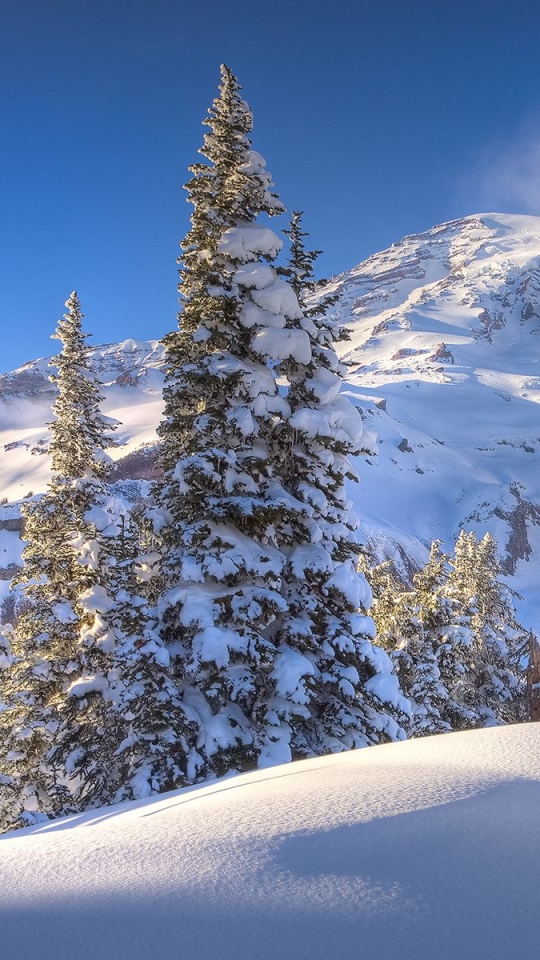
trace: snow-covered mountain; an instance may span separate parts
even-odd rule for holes
[[[527,598],[521,617],[526,625],[534,626],[540,607],[537,573],[540,556],[540,255],[540,217],[488,214],[459,219],[405,239],[329,282],[322,290],[339,295],[335,309],[352,334],[341,347],[350,368],[346,392],[362,409],[368,425],[378,436],[378,453],[358,463],[362,483],[351,489],[365,536],[379,557],[394,557],[404,575],[425,559],[430,541],[439,537],[449,549],[461,527],[495,534],[512,584]],[[6,577],[20,550],[13,502],[44,487],[48,475],[47,428],[53,394],[46,360],[38,360],[0,378],[0,494],[10,502],[0,512],[0,577]],[[94,349],[97,372],[105,387],[105,412],[122,423],[116,434],[119,445],[111,454],[120,462],[119,477],[151,477],[156,424],[160,420],[164,357],[158,343],[129,341]]]
[[[48,359],[38,359],[12,372],[0,375],[0,496],[11,502],[27,495],[30,490],[38,492],[45,488],[49,475],[49,461],[46,455],[50,435],[46,425],[52,418],[51,407],[55,394],[54,388],[48,377],[52,369]],[[109,452],[118,462],[149,445],[156,444],[156,426],[161,416],[163,375],[163,352],[158,341],[128,341],[96,347],[92,351],[94,368],[104,387],[105,402],[104,409],[107,415],[118,422],[115,438],[116,447]]]
[[[449,549],[462,526],[483,535],[488,529],[496,538],[513,584],[526,596],[529,624],[534,625],[535,610],[540,610],[537,584],[540,544],[540,217],[485,214],[454,221],[418,235],[410,236],[328,283],[326,290],[339,294],[338,313],[352,333],[342,352],[350,366],[348,394],[362,406],[378,438],[378,454],[359,467],[363,481],[355,497],[370,542],[379,556],[396,556],[404,568],[423,554],[418,547],[440,537]]]
[[[525,724],[423,738],[278,766],[136,802],[104,808],[4,835],[0,840],[0,900],[2,956],[9,960],[113,960],[341,960],[364,957],[373,960],[504,960],[538,953],[540,750],[540,724]]]

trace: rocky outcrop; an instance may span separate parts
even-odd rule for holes
[[[114,480],[156,480],[161,478],[163,473],[156,462],[159,446],[156,444],[136,450],[117,461],[116,469],[114,473]]]
[[[502,561],[504,572],[509,575],[514,575],[519,560],[529,560],[533,552],[529,538],[529,529],[531,525],[540,526],[540,505],[529,502],[521,498],[518,488],[511,487],[511,492],[517,501],[515,508],[510,510],[506,510],[499,506],[493,511],[493,515],[502,520],[508,525],[509,533],[508,539],[505,545],[505,555]]]

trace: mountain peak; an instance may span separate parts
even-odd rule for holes
[[[510,341],[540,333],[540,217],[500,214],[479,214],[436,226],[422,233],[407,236],[384,251],[375,254],[349,272],[334,278],[325,285],[324,292],[338,294],[340,318],[354,332],[345,354],[350,362],[379,369],[380,335],[386,333],[382,358],[386,367],[389,358],[387,348],[391,342],[391,357],[401,360],[406,356],[420,358],[407,364],[410,371],[435,373],[431,360],[438,359],[439,344],[443,342],[456,363],[469,365],[471,349],[463,356],[460,347],[493,342],[506,352],[509,338],[495,333],[510,324],[512,328]]]

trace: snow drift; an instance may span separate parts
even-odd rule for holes
[[[540,725],[532,724],[432,737],[286,765],[172,793],[151,800],[111,807],[3,836],[0,840],[0,904],[2,956],[27,960],[57,960],[58,956],[89,960],[216,960],[324,960],[363,956],[372,960],[499,960],[536,954],[540,871]]]

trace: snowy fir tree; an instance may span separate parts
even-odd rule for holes
[[[165,338],[168,367],[165,390],[165,418],[160,427],[164,481],[157,493],[164,553],[163,571],[166,583],[160,605],[165,638],[175,659],[176,675],[193,728],[189,774],[192,779],[250,767],[277,757],[274,732],[269,726],[263,694],[274,663],[275,650],[270,627],[286,606],[280,590],[284,559],[276,544],[275,523],[289,508],[271,460],[271,437],[276,419],[286,415],[287,405],[280,396],[272,363],[288,355],[309,360],[309,338],[303,331],[288,328],[288,319],[302,316],[295,294],[271,264],[283,244],[269,227],[256,221],[260,214],[272,216],[283,212],[262,158],[251,146],[252,116],[233,73],[224,65],[219,95],[209,111],[202,154],[208,162],[195,164],[187,188],[193,210],[191,230],[182,244],[180,293],[183,302],[179,328]]]
[[[326,624],[334,631],[322,656],[305,657],[301,648],[286,644],[282,626],[292,598],[285,584],[286,566],[292,571],[289,547],[301,525],[296,515],[301,504],[291,485],[279,438],[291,416],[291,408],[278,391],[277,376],[296,368],[314,373],[311,340],[323,356],[331,335],[324,330],[317,339],[315,326],[300,305],[292,284],[311,282],[299,273],[289,285],[272,263],[283,244],[268,226],[257,223],[258,214],[277,215],[284,209],[272,192],[262,157],[250,148],[251,114],[229,69],[223,66],[220,94],[210,110],[202,153],[209,163],[195,165],[187,188],[193,207],[192,228],[182,245],[180,290],[183,302],[179,328],[165,339],[169,366],[165,391],[165,419],[160,428],[165,478],[158,493],[166,586],[160,607],[186,710],[190,710],[197,738],[189,775],[196,778],[288,759],[295,755],[355,745],[397,733],[397,723],[381,713],[375,689],[358,705],[356,687],[361,678],[369,685],[385,657],[368,642],[372,625],[356,608],[364,605],[365,582],[355,577],[351,550],[343,546],[349,534],[343,532],[328,574]],[[330,373],[333,406],[327,410],[342,428],[346,450],[355,449],[349,431],[359,440],[362,429],[360,416],[344,401],[334,399],[337,389]],[[352,470],[344,455],[336,455],[326,479],[339,486],[343,524],[347,507],[341,485]],[[332,699],[315,707],[323,676],[329,689],[341,690],[339,709]],[[312,716],[317,732],[301,734],[295,746],[293,727]],[[301,530],[302,548],[318,534],[315,521]],[[366,626],[356,646],[350,634],[353,624]],[[320,642],[324,627],[322,623],[310,651]],[[341,721],[331,718],[346,702]],[[330,661],[341,643],[340,663]],[[369,714],[368,733],[358,731]],[[349,634],[343,635],[343,616],[349,623]],[[319,669],[318,686],[311,679]]]
[[[309,236],[308,232],[303,230],[303,211],[293,211],[289,227],[282,232],[289,237],[290,252],[287,272],[290,277],[290,283],[302,308],[304,316],[316,316],[318,320],[318,329],[325,325],[332,331],[331,343],[349,338],[348,332],[333,321],[324,320],[329,310],[339,299],[337,295],[327,294],[319,297],[313,303],[313,296],[323,285],[325,281],[315,279],[314,264],[323,251],[319,250],[307,250],[305,246],[305,238]]]
[[[85,788],[88,799],[103,801],[137,799],[184,784],[187,746],[182,733],[185,721],[177,690],[170,676],[170,658],[160,638],[154,616],[150,616],[147,591],[141,573],[146,558],[141,554],[140,531],[133,514],[122,499],[109,493],[104,495],[84,516],[95,532],[95,539],[86,544],[87,556],[91,555],[97,582],[77,599],[82,614],[79,640],[91,651],[97,648],[108,657],[93,668],[89,679],[83,675],[70,689],[71,702],[84,701],[88,692],[96,689],[96,677],[103,686],[104,698],[97,698],[97,702],[108,705],[109,728],[101,734],[110,741],[105,749],[103,740],[97,755],[87,754],[93,767],[85,770]],[[87,724],[84,729],[92,736],[92,726]],[[92,789],[96,777],[102,777]],[[77,737],[80,749],[80,729]]]
[[[472,634],[468,624],[468,603],[470,595],[464,590],[457,589],[454,581],[455,566],[464,573],[474,561],[465,545],[469,543],[469,535],[462,534],[455,543],[453,556],[449,556],[449,565],[442,591],[446,601],[447,616],[439,635],[437,646],[437,660],[442,682],[448,694],[441,714],[453,730],[470,729],[482,725],[479,715],[475,708],[474,683],[474,663],[475,655]]]
[[[404,735],[399,723],[408,710],[387,655],[374,645],[374,623],[365,613],[372,600],[365,576],[357,570],[359,548],[355,540],[358,523],[345,490],[345,481],[358,479],[350,458],[367,450],[362,420],[358,410],[340,393],[345,369],[338,359],[334,344],[347,336],[327,313],[336,299],[330,296],[310,300],[317,287],[312,267],[319,253],[305,249],[301,212],[294,212],[289,231],[291,250],[288,271],[303,314],[289,320],[290,326],[309,334],[311,357],[286,356],[278,365],[277,372],[288,384],[289,415],[277,430],[279,471],[292,502],[292,520],[284,515],[276,529],[279,545],[286,557],[281,587],[288,608],[279,619],[275,637],[278,649],[273,675],[277,691],[269,700],[270,712],[279,720],[295,757],[310,756],[396,739]]]
[[[75,293],[66,303],[68,311],[59,323],[56,335],[63,343],[55,379],[59,391],[54,407],[55,421],[52,426],[51,453],[53,477],[46,495],[26,502],[23,509],[24,531],[27,545],[23,553],[24,568],[16,580],[22,587],[26,600],[13,641],[14,663],[5,683],[5,710],[0,719],[5,732],[2,761],[6,776],[13,772],[13,795],[8,795],[8,823],[28,810],[59,815],[73,808],[69,790],[50,754],[58,749],[61,723],[59,709],[69,685],[80,673],[81,665],[77,649],[78,617],[74,607],[77,595],[92,584],[88,569],[80,563],[73,540],[80,534],[80,519],[93,500],[80,480],[89,472],[98,484],[106,471],[104,451],[105,422],[99,414],[99,389],[94,380],[86,376],[88,369],[80,306]]]
[[[525,678],[521,664],[527,645],[527,632],[518,622],[512,593],[502,580],[502,574],[495,541],[488,532],[480,542],[473,532],[462,531],[456,543],[453,569],[449,579],[449,595],[460,611],[459,626],[467,634],[470,668],[463,689],[463,702],[476,716],[475,726],[482,726],[519,721],[525,718]]]
[[[454,557],[441,553],[439,543],[433,543],[427,566],[414,576],[412,589],[405,589],[389,576],[382,565],[371,570],[368,575],[375,597],[373,613],[380,639],[396,664],[401,684],[413,707],[410,731],[412,735],[473,728],[522,720],[526,711],[522,661],[527,639],[526,632],[518,623],[511,592],[502,581],[495,542],[489,533],[480,543],[475,534],[462,531],[456,543]]]
[[[397,672],[401,688],[411,703],[411,715],[407,730],[409,736],[419,736],[450,731],[451,726],[446,718],[449,693],[442,680],[438,660],[441,637],[451,619],[451,605],[445,595],[445,586],[449,575],[448,556],[441,552],[439,540],[432,544],[427,565],[413,576],[412,589],[405,590],[392,575],[388,562],[375,567],[368,574],[374,597],[373,615],[377,626],[377,640],[390,653]]]
[[[58,390],[51,433],[52,478],[46,493],[25,503],[23,568],[17,580],[24,597],[23,609],[11,640],[12,667],[3,676],[1,725],[3,737],[0,766],[5,782],[0,817],[4,826],[19,825],[109,801],[120,792],[148,793],[153,786],[141,786],[141,771],[152,773],[151,753],[160,734],[153,715],[143,732],[139,710],[130,715],[125,703],[135,700],[131,683],[135,661],[154,662],[158,669],[167,655],[147,623],[141,601],[126,592],[130,557],[119,556],[125,543],[125,508],[109,494],[105,479],[110,465],[104,449],[111,444],[110,425],[100,412],[101,392],[90,366],[79,301],[74,292],[55,335],[63,343],[54,378]],[[147,747],[141,759],[140,740],[146,736]]]

